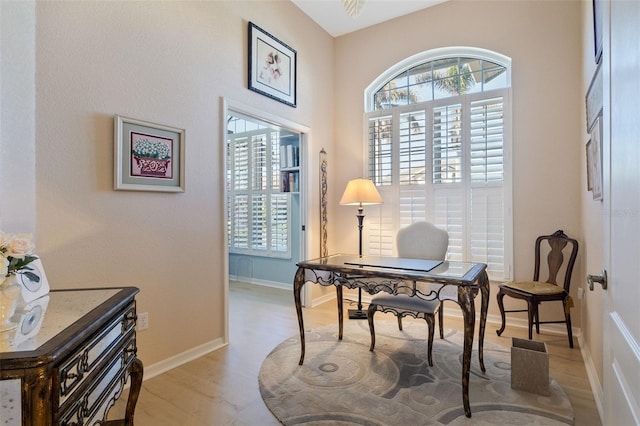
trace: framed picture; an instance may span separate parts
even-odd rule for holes
[[[249,22],[248,71],[248,85],[249,89],[267,96],[293,107],[296,107],[296,87],[297,55],[296,51],[251,22]]]
[[[114,161],[114,190],[125,190],[173,192],[184,192],[185,130],[116,115],[114,125],[115,142]]]
[[[603,110],[603,82],[602,77],[601,66],[600,63],[597,67],[587,92],[586,99],[586,117],[587,131],[591,132],[595,124],[596,120]]]
[[[591,138],[587,143],[585,147],[586,149],[586,157],[587,165],[586,169],[587,173],[587,190],[590,191],[592,190],[592,181],[591,183],[592,176],[591,178],[592,173],[591,169],[593,161],[592,157],[591,146],[592,143]]]
[[[602,124],[600,119],[597,119],[591,135],[591,139],[587,144],[586,150],[587,158],[587,183],[588,189],[592,191],[593,200],[602,200]]]
[[[595,63],[600,63],[602,57],[603,49],[603,18],[602,14],[603,0],[592,0],[593,4],[593,13],[594,35],[595,59]]]

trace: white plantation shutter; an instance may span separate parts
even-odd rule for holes
[[[280,193],[280,141],[277,132],[266,129],[247,131],[241,134],[229,136],[228,151],[229,212],[228,218],[229,251],[233,253],[254,254],[264,256],[290,258],[290,231],[289,227],[290,207],[290,193]]]
[[[504,102],[502,97],[472,101],[470,107],[470,141],[471,153],[470,157],[471,165],[471,178],[473,182],[499,182],[503,181],[504,163],[503,153],[504,149]]]
[[[268,221],[267,212],[267,197],[263,194],[253,194],[251,198],[252,199],[251,218],[251,233],[252,237],[251,240],[252,244],[251,248],[256,251],[266,251],[267,247],[267,219]]]
[[[510,246],[511,231],[506,229],[508,207],[505,180],[505,143],[506,137],[505,106],[508,90],[502,89],[484,93],[476,93],[412,105],[385,111],[386,115],[380,117],[380,112],[369,114],[366,119],[369,127],[368,146],[368,166],[369,176],[377,186],[384,204],[376,208],[367,207],[365,213],[366,254],[379,255],[396,255],[395,236],[400,228],[421,220],[426,220],[449,232],[448,259],[486,263],[490,278],[500,280],[510,278],[511,270],[505,248]]]
[[[368,167],[370,176],[376,186],[390,185],[392,182],[392,154],[393,144],[392,133],[393,129],[391,116],[377,117],[371,118],[368,123],[369,157],[368,155],[369,162]]]
[[[289,252],[290,231],[289,222],[290,212],[289,193],[281,193],[279,194],[273,194],[271,198],[271,206],[270,221],[271,225],[270,229],[271,235],[270,234],[271,250],[274,252],[285,253],[285,254]]]
[[[230,213],[230,235],[229,244],[236,249],[248,249],[249,245],[248,238],[249,232],[248,195],[244,194],[237,194],[231,197],[231,202],[229,203]]]

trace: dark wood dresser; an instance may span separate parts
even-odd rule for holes
[[[137,357],[136,334],[136,304],[135,297],[139,290],[135,287],[52,291],[47,295],[16,311],[17,328],[0,334],[0,417],[3,425],[21,426],[34,425],[97,425],[109,424],[132,425],[135,407],[142,383],[143,369],[142,363]],[[120,396],[129,377],[131,381],[125,416],[122,420],[106,422],[108,410]]]

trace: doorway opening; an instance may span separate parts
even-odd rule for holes
[[[228,288],[230,280],[291,291],[297,263],[305,257],[306,250],[305,169],[305,148],[309,130],[305,127],[243,105],[223,101],[224,133],[224,165],[225,191],[227,276],[226,281],[226,337],[228,342]]]

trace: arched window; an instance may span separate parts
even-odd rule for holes
[[[398,229],[416,221],[427,220],[448,231],[450,236],[448,259],[487,263],[490,277],[498,280],[511,279],[512,244],[510,138],[510,58],[481,49],[459,47],[428,51],[408,58],[383,73],[365,90],[368,174],[377,186],[384,201],[378,218],[368,214],[368,248],[370,254],[393,255],[395,251],[395,235]]]

